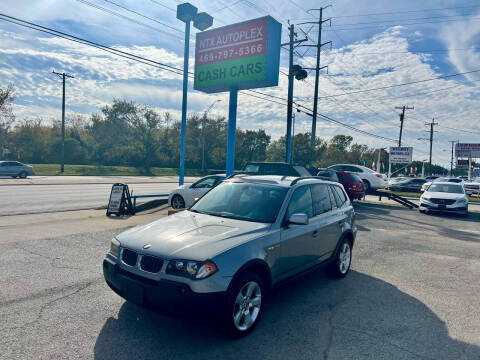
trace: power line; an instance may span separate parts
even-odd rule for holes
[[[172,11],[176,13],[176,10],[175,9],[168,6],[156,0],[149,0],[152,2],[162,7]]]
[[[128,8],[113,1],[109,0],[102,0],[104,1],[120,8],[139,16],[147,19],[154,22],[183,34],[185,32],[175,27],[174,27],[150,17]]]
[[[110,47],[91,41],[72,35],[30,22],[23,20],[1,13],[0,14],[0,20],[6,21],[11,23],[55,36],[63,38],[70,41],[93,47],[97,48],[109,53],[135,61],[152,66],[181,75],[183,70],[172,66],[155,61],[130,53]]]
[[[142,26],[146,27],[150,29],[173,37],[179,39],[183,41],[183,37],[178,36],[169,32],[162,30],[150,25],[145,23],[126,16],[114,11],[100,6],[89,2],[85,0],[75,0],[77,1],[91,7],[110,14],[131,22],[135,23]],[[174,29],[177,30],[178,32],[178,29]]]
[[[347,92],[340,94],[335,94],[322,97],[318,97],[321,98],[329,98],[341,96],[354,94],[373,91],[380,90],[397,87],[420,83],[436,80],[441,79],[449,78],[457,76],[475,73],[480,72],[480,68],[476,70],[469,71],[467,72],[459,73],[432,78],[403,83],[392,85],[379,87],[362,90]]]
[[[456,7],[434,8],[428,8],[413,10],[398,11],[378,13],[361,14],[357,14],[337,16],[332,16],[332,18],[346,18],[368,16],[373,16],[386,15],[397,14],[414,13],[419,12],[447,10],[470,9],[478,9],[478,6],[463,6],[461,7]],[[296,20],[309,20],[313,18],[308,18],[310,19],[293,19]]]
[[[376,21],[363,22],[351,23],[339,23],[338,26],[345,26],[360,25],[377,24],[381,24],[389,22],[408,21],[424,20],[437,19],[465,17],[470,16],[471,18],[475,18],[479,17],[479,16],[471,14],[464,14],[460,15],[447,15],[431,17],[410,18],[396,19],[391,19]]]

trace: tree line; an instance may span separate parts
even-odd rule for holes
[[[66,118],[65,153],[65,163],[70,164],[112,165],[137,167],[149,174],[151,167],[164,167],[175,168],[179,166],[180,148],[180,122],[174,120],[168,112],[160,113],[150,107],[123,100],[114,100],[111,104],[104,106],[100,112],[89,117],[71,116]],[[2,159],[13,159],[32,164],[59,163],[61,150],[61,121],[45,121],[40,118],[33,120],[15,120],[11,105],[14,99],[14,89],[10,87],[0,88],[0,149],[2,153]],[[191,115],[187,120],[185,167],[191,169],[220,170],[225,168],[226,158],[227,122],[224,117],[214,118],[203,115]],[[377,161],[378,151],[365,145],[353,143],[353,137],[339,134],[328,140],[317,138],[314,147],[310,147],[310,133],[298,133],[293,138],[293,162],[305,166],[325,167],[337,163],[362,163],[369,167]],[[247,161],[285,161],[285,136],[274,141],[263,129],[255,130],[236,129],[236,142],[235,168],[240,170]],[[382,163],[386,164],[388,160],[387,152],[382,152],[381,157]]]

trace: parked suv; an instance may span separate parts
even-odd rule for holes
[[[10,176],[13,178],[26,178],[27,176],[31,176],[35,175],[34,171],[32,167],[21,163],[16,161],[0,161],[0,176]]]
[[[248,162],[243,168],[242,172],[247,173],[253,175],[276,175],[293,176],[297,176],[304,177],[313,175],[304,167],[299,165],[294,165],[286,163],[278,162]]]
[[[365,186],[365,192],[369,192],[371,190],[375,190],[385,188],[387,184],[387,179],[386,175],[378,173],[366,167],[360,165],[342,164],[335,164],[327,168],[330,169],[342,171],[346,171],[354,173],[362,180]]]
[[[162,308],[179,307],[204,313],[208,308],[216,311],[230,331],[237,336],[245,335],[254,329],[260,318],[264,305],[265,295],[271,287],[283,280],[322,263],[328,263],[330,275],[345,277],[349,271],[357,229],[354,223],[355,213],[343,187],[339,184],[311,177],[301,178],[274,176],[259,176],[237,175],[227,179],[204,195],[189,209],[136,228],[124,232],[112,239],[110,250],[103,262],[105,280],[112,290],[126,299],[141,305],[158,305]]]

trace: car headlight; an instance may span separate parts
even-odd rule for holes
[[[209,277],[217,271],[217,267],[212,261],[208,260],[203,262],[184,260],[171,260],[168,264],[166,269],[166,273],[168,274],[191,278],[192,279],[203,279]]]
[[[465,198],[459,198],[461,199],[457,199],[457,203],[460,204],[465,204],[467,203],[467,199]]]
[[[110,253],[115,256],[118,257],[119,257],[120,247],[120,242],[115,238],[114,237],[111,241],[110,248]]]

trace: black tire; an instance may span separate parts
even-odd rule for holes
[[[351,241],[347,238],[343,238],[340,242],[334,255],[331,260],[329,265],[328,272],[331,277],[340,278],[344,278],[349,272],[352,259],[352,245]],[[348,265],[344,263],[344,255],[345,246],[347,246],[349,252],[349,256]]]
[[[172,197],[171,204],[172,208],[177,209],[185,208],[185,202],[182,196],[177,194]]]
[[[370,183],[366,180],[362,180],[362,181],[364,184],[365,188],[365,192],[366,194],[369,193],[369,192],[371,188]]]
[[[27,172],[23,171],[19,173],[18,177],[22,179],[23,179],[27,178],[27,174],[28,176]]]
[[[17,176],[10,176],[13,178],[17,178]]]
[[[419,212],[425,214],[426,211],[423,209],[419,209]]]
[[[235,278],[227,293],[225,306],[222,319],[224,325],[230,334],[235,338],[246,336],[254,330],[260,320],[263,309],[263,305],[265,293],[265,288],[261,277],[255,273],[246,271]],[[251,318],[255,314],[253,321],[247,328],[243,329],[239,328],[235,321],[235,314],[239,314],[242,312],[240,306],[245,306],[245,311],[249,313]],[[256,284],[258,291],[255,289],[251,296],[243,299],[244,303],[240,305],[237,299],[247,290],[250,285]],[[246,325],[246,315],[245,314],[240,316],[240,326]],[[257,310],[252,304],[253,302],[257,303],[260,302]]]

